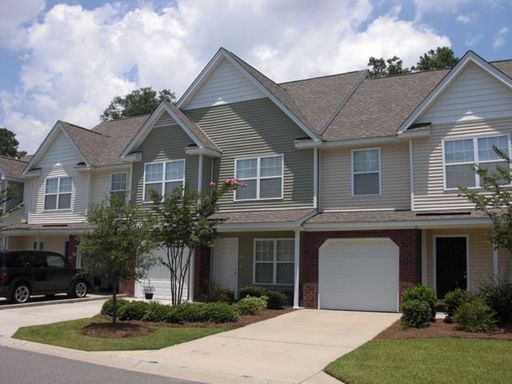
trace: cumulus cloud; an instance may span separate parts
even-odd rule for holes
[[[509,28],[507,27],[503,27],[498,31],[494,37],[493,42],[493,46],[494,48],[498,48],[506,44],[507,40],[506,41],[507,34],[508,36]]]
[[[16,48],[20,41],[23,31],[20,27],[27,22],[35,18],[45,7],[45,0],[26,0],[22,1],[16,0],[2,0],[0,3],[0,45],[4,45],[10,48]]]
[[[88,127],[96,124],[102,111],[113,97],[142,86],[151,86],[155,89],[169,88],[180,95],[221,45],[230,49],[277,81],[281,81],[364,68],[370,56],[401,56],[407,66],[415,64],[419,55],[435,46],[451,46],[448,39],[418,22],[400,20],[398,9],[375,19],[371,2],[366,0],[344,0],[313,3],[309,0],[287,1],[181,0],[156,9],[148,2],[128,9],[121,3],[113,3],[87,10],[78,5],[56,5],[31,24],[23,27],[19,49],[24,55],[18,89],[13,92],[0,92],[0,104],[5,116],[2,124],[16,131],[24,149],[34,151],[58,118]]]

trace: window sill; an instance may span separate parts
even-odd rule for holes
[[[47,213],[58,212],[62,213],[66,212],[70,212],[74,211],[70,208],[68,209],[43,209],[42,213]]]
[[[284,197],[279,197],[275,198],[269,198],[251,199],[234,199],[233,202],[236,203],[255,202],[260,202],[279,201],[283,201],[284,199]]]

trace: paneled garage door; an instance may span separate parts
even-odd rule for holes
[[[390,238],[364,238],[351,239],[329,239],[319,248],[319,308],[326,309],[363,310],[374,311],[389,311],[394,312],[398,311],[399,269],[399,248]]]

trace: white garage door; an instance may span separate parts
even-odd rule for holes
[[[135,287],[135,298],[144,298],[143,286],[149,284],[155,288],[153,299],[156,300],[171,300],[171,295],[169,275],[169,269],[161,264],[159,263],[149,270],[145,279],[136,282]],[[183,294],[183,301],[188,300],[188,278],[185,282]],[[166,251],[165,249],[160,249],[155,251],[159,256],[164,256]]]
[[[372,311],[398,311],[399,267],[399,248],[390,238],[375,238],[361,239],[328,239],[319,249],[319,307],[325,309],[365,310]]]

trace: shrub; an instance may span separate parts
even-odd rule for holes
[[[431,318],[431,309],[428,303],[424,301],[413,299],[408,299],[410,300],[403,301],[401,306],[402,314],[401,322],[402,326],[407,327],[421,328],[429,325]]]
[[[269,291],[266,296],[268,297],[267,304],[267,308],[272,309],[281,309],[285,306],[287,305],[288,301],[287,296],[283,293],[275,291]]]
[[[491,282],[483,285],[480,290],[480,295],[486,303],[495,313],[497,322],[504,326],[512,326],[512,282],[506,282],[508,281],[503,281]]]
[[[460,325],[462,329],[472,332],[485,332],[494,329],[495,323],[494,313],[488,305],[481,299],[477,299],[466,303],[460,306],[456,312],[453,320]]]
[[[112,299],[107,299],[102,306],[101,311],[101,315],[108,316],[112,316],[113,314],[113,310]],[[120,309],[130,301],[122,299],[118,299],[116,300],[117,306],[118,313]]]
[[[147,310],[142,319],[143,321],[152,322],[166,322],[173,311],[173,307],[164,304],[152,303]]]
[[[239,301],[237,304],[238,309],[241,315],[255,315],[261,312],[267,308],[267,296],[257,297],[253,297],[247,296]]]
[[[122,306],[122,307],[119,311],[119,319],[124,321],[131,320],[141,320],[149,309],[151,305],[149,303],[141,301],[131,301]]]
[[[268,290],[264,288],[252,285],[250,285],[245,287],[241,288],[239,294],[240,298],[244,298],[248,296],[252,297],[256,297],[267,296],[268,294]]]
[[[424,302],[429,306],[430,310],[430,320],[433,321],[435,320],[436,312],[435,308],[437,303],[437,299],[435,291],[433,289],[420,285],[409,287],[410,288],[405,289],[402,295],[402,303],[412,300],[416,300]]]
[[[220,287],[212,283],[209,285],[207,294],[202,296],[201,300],[205,302],[221,302],[231,304],[235,302],[235,295],[233,290],[225,288]]]
[[[216,323],[221,323],[236,322],[239,318],[240,314],[236,306],[225,303],[209,303],[204,305],[204,309],[205,321]]]
[[[469,301],[469,293],[465,290],[458,288],[454,290],[447,293],[444,298],[445,303],[445,307],[447,315],[447,321],[451,321],[459,307]]]
[[[168,322],[181,324],[187,322],[206,322],[205,309],[206,304],[194,303],[183,303],[173,307],[173,309],[168,315],[167,320]]]

